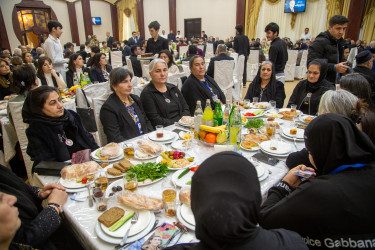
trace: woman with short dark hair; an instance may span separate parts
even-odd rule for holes
[[[340,78],[339,83],[341,89],[344,89],[352,93],[359,98],[369,105],[370,109],[372,109],[373,108],[373,104],[371,98],[371,87],[367,80],[363,76],[358,73],[352,73],[347,75]]]
[[[103,126],[104,133],[106,134],[108,142],[121,142],[149,132],[153,131],[152,126],[145,113],[139,97],[135,95],[131,94],[132,89],[132,85],[131,81],[132,75],[129,71],[123,68],[116,68],[110,72],[110,86],[113,92],[104,103],[100,111],[100,119]]]
[[[89,69],[84,67],[84,60],[81,54],[80,53],[76,53],[72,55],[71,54],[68,65],[68,70],[66,73],[66,77],[67,85],[69,88],[75,85],[74,80],[74,76],[75,74],[78,80],[79,82],[80,80],[81,74],[86,76],[87,75],[90,79],[92,82],[92,78],[91,73]]]
[[[36,67],[35,67],[33,55],[29,52],[25,52],[23,53],[22,54],[22,59],[24,64],[29,64],[33,66],[35,70]]]
[[[61,89],[65,89],[66,85],[63,78],[61,74],[57,72],[53,69],[52,61],[49,57],[43,56],[38,59],[38,68],[37,73],[38,81],[39,85],[42,85],[49,86]]]
[[[27,152],[36,166],[41,161],[50,161],[63,162],[71,159],[74,152],[86,149],[96,150],[98,147],[93,137],[83,126],[80,118],[78,114],[71,110],[65,110],[61,98],[57,89],[49,86],[42,86],[30,92],[25,101],[22,111],[23,121],[30,125],[26,130],[28,141]]]
[[[92,75],[93,81],[106,82],[109,80],[109,75],[111,71],[111,67],[107,62],[106,55],[103,53],[96,53],[93,58],[91,71]]]

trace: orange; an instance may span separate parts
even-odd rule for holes
[[[212,133],[208,133],[205,138],[205,141],[208,143],[216,143],[216,134]]]
[[[202,131],[199,132],[200,139],[203,140],[205,139],[207,132],[202,130]]]

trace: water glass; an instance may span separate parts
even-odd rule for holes
[[[257,102],[258,104],[259,98],[259,97],[253,97],[253,104],[254,106]]]
[[[177,209],[176,200],[177,192],[175,184],[169,179],[167,177],[162,183],[162,196],[164,204],[165,210],[165,215],[168,217],[174,217],[176,214],[176,207]]]
[[[154,128],[156,128],[156,137],[158,138],[162,138],[163,136],[163,125],[158,125]]]
[[[124,189],[128,190],[132,192],[136,191],[138,186],[137,175],[134,173],[126,173],[123,178],[124,185]]]
[[[271,109],[276,109],[276,101],[272,100],[268,102],[270,103],[271,106]]]
[[[244,106],[242,106],[246,109],[249,109],[250,107],[250,100],[248,99],[244,99]]]

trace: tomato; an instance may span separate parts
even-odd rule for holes
[[[199,165],[198,165],[194,167],[191,167],[190,169],[191,171],[196,172],[197,168],[198,170]]]
[[[245,116],[257,116],[255,114],[248,112],[243,115]]]
[[[82,179],[82,184],[86,184],[88,180],[88,179],[89,178],[85,177],[83,178]]]

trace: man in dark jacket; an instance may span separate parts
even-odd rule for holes
[[[131,62],[133,70],[135,76],[140,77],[142,77],[142,70],[141,65],[139,60],[137,60],[137,56],[140,55],[141,55],[141,50],[139,46],[138,45],[135,45],[131,46],[131,53],[132,53],[130,57]]]
[[[235,26],[236,31],[236,35],[234,38],[234,43],[233,47],[234,51],[238,53],[240,55],[244,55],[245,57],[244,68],[243,79],[243,83],[244,87],[246,85],[247,77],[246,71],[247,59],[250,52],[249,40],[248,37],[243,34],[243,26],[240,24],[239,24]]]
[[[346,72],[350,67],[344,64],[348,63],[344,59],[344,45],[345,43],[342,37],[348,25],[349,21],[346,17],[339,15],[334,15],[329,21],[329,26],[327,31],[323,32],[318,35],[313,43],[309,46],[307,64],[309,64],[312,60],[317,59],[326,59],[328,63],[328,70],[326,78],[329,81],[333,83],[337,83],[341,74]]]
[[[276,23],[270,22],[265,28],[266,36],[268,41],[271,41],[271,46],[269,50],[269,60],[274,63],[275,66],[276,80],[280,81],[284,83],[285,83],[285,76],[284,71],[286,63],[288,59],[287,47],[285,42],[278,37],[279,33],[279,27]]]
[[[148,26],[151,37],[152,38],[149,38],[147,42],[146,53],[151,53],[155,54],[160,52],[162,50],[168,50],[168,40],[162,37],[158,34],[160,28],[160,24],[156,21],[152,21]]]
[[[168,40],[171,41],[175,42],[176,40],[176,36],[173,32],[173,31],[172,29],[168,35]]]
[[[356,60],[357,66],[358,67],[354,68],[354,72],[361,74],[369,83],[371,87],[373,105],[375,102],[375,72],[371,71],[373,64],[373,57],[371,52],[367,50],[366,50],[362,52],[358,54],[357,53]]]
[[[116,41],[115,40],[111,35],[110,37],[110,32],[106,32],[106,38],[107,36],[106,42],[107,40],[107,46],[110,48],[112,48],[112,44]]]
[[[214,78],[214,67],[215,61],[230,60],[234,60],[233,58],[227,55],[226,56],[227,49],[226,45],[222,44],[220,44],[217,49],[217,54],[219,54],[215,57],[211,58],[208,68],[207,73],[207,75],[212,76],[210,77]]]
[[[126,65],[126,56],[130,56],[131,54],[131,49],[129,45],[129,41],[127,40],[122,41],[124,42],[124,48],[122,52],[122,60]]]

